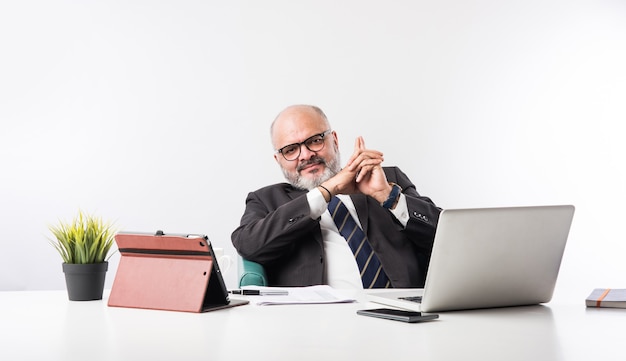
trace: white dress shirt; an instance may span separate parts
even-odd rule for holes
[[[357,263],[353,254],[346,240],[340,233],[327,208],[328,204],[325,200],[324,195],[316,188],[308,192],[307,197],[311,212],[310,216],[313,220],[321,217],[320,224],[324,244],[325,262],[325,274],[328,285],[337,289],[362,289],[363,287]],[[406,226],[409,218],[405,195],[401,194],[398,203],[394,209],[389,211],[399,220],[403,226]],[[361,228],[361,225],[351,198],[347,195],[338,195],[337,197],[345,204],[349,212]]]

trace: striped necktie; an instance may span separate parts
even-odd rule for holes
[[[373,251],[365,234],[353,218],[344,204],[335,195],[331,200],[328,206],[331,215],[340,233],[347,241],[355,256],[360,272],[364,288],[386,288],[390,287],[390,283],[383,269],[379,259]]]

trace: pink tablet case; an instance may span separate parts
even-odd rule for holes
[[[193,312],[203,312],[246,304],[247,301],[229,299],[219,268],[213,257],[212,248],[207,236],[201,235],[166,235],[161,232],[154,234],[119,232],[115,238],[121,257],[108,302],[109,306]]]

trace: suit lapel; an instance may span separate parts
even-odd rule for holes
[[[355,194],[350,196],[356,210],[361,225],[365,234],[368,234],[368,207],[367,196],[360,194]]]
[[[296,188],[288,184],[286,184],[285,192],[290,199],[294,199],[309,191]]]

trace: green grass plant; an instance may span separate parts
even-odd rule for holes
[[[108,260],[107,256],[113,244],[115,233],[111,223],[104,222],[101,218],[90,215],[80,211],[71,223],[60,221],[58,225],[52,225],[48,227],[56,239],[50,240],[52,245],[59,253],[65,263],[78,264],[84,264],[101,263]]]

